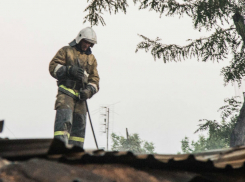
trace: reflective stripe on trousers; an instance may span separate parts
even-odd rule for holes
[[[70,135],[67,131],[55,131],[54,134],[54,136],[65,135],[69,136],[68,137],[69,139]]]
[[[55,136],[63,135],[61,136],[66,135],[67,135],[69,140],[80,142],[84,142],[84,138],[81,137],[71,136],[70,135],[67,131],[55,131],[54,133],[54,137]]]
[[[71,136],[70,135],[69,140],[80,142],[84,142],[84,138],[81,137]]]

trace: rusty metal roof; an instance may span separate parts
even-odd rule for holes
[[[174,175],[179,175],[179,179],[184,179],[186,174],[190,174],[191,178],[186,177],[186,181],[200,180],[213,181],[218,181],[222,180],[229,181],[245,181],[244,165],[245,159],[245,146],[241,147],[216,150],[201,153],[193,154],[167,155],[162,154],[148,155],[136,155],[131,152],[106,152],[102,150],[84,151],[82,148],[70,146],[66,146],[58,140],[46,139],[30,139],[26,140],[0,140],[0,155],[1,157],[11,161],[25,161],[30,159],[37,158],[44,160],[53,161],[68,165],[79,166],[85,169],[92,165],[96,165],[98,171],[103,166],[107,166],[108,170],[112,170],[114,165],[122,165],[127,166],[125,169],[131,168],[136,170],[145,171],[150,174],[154,174],[157,179],[161,178],[170,181],[174,181]],[[163,173],[165,178],[162,178]]]
[[[166,164],[176,163],[191,160],[195,161],[196,163],[200,163],[212,164],[213,167],[223,169],[227,167],[230,167],[234,169],[242,167],[245,161],[245,146],[235,148],[231,148],[215,150],[200,153],[192,154],[185,154],[173,155],[161,154],[149,155],[143,154],[136,155],[128,151],[122,152],[113,151],[107,152],[103,150],[88,150],[84,151],[81,147],[66,146],[58,140],[48,139],[20,139],[18,140],[0,140],[0,156],[11,160],[16,159],[20,160],[23,158],[31,158],[34,156],[39,156],[53,158],[66,158],[68,161],[70,158],[75,159],[80,159],[84,157],[90,157],[94,161],[98,160],[99,161],[104,159],[102,158],[111,158],[119,160],[123,157],[127,156],[131,159],[138,160],[146,160],[158,163],[159,162]]]

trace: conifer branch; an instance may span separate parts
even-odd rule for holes
[[[234,55],[231,61],[231,63],[230,65],[223,68],[222,67],[221,73],[224,77],[224,79],[225,85],[229,83],[229,82],[233,83],[235,80],[240,86],[242,78],[245,76],[245,49],[244,44],[239,52],[235,52],[233,53]]]
[[[141,0],[139,9],[145,9],[149,8],[149,10],[153,10],[160,14],[160,18],[164,12],[166,16],[170,16],[177,15],[182,16],[185,14],[192,18],[193,22],[195,28],[202,29],[200,28],[204,27],[208,30],[209,30],[217,25],[219,21],[223,24],[224,21],[229,22],[228,20],[230,16],[234,14],[234,10],[238,8],[236,4],[232,3],[228,0],[185,0],[185,3],[179,3],[174,0]]]
[[[103,17],[102,18],[103,11],[107,11],[111,14],[113,11],[115,15],[117,12],[118,14],[119,10],[120,10],[126,14],[126,8],[128,7],[127,0],[92,0],[92,2],[88,5],[84,11],[89,13],[84,17],[84,22],[82,23],[88,22],[86,21],[90,22],[91,26],[98,25],[99,23],[100,22],[103,26],[106,25],[106,24]],[[88,0],[89,3],[90,0]]]
[[[144,49],[147,53],[150,49],[152,55],[154,59],[159,58],[157,59],[163,58],[164,63],[171,61],[179,61],[187,59],[185,58],[197,57],[197,60],[201,60],[205,62],[209,59],[213,61],[217,61],[218,62],[223,59],[227,57],[229,49],[229,44],[233,44],[236,39],[236,35],[229,32],[236,29],[231,27],[232,28],[225,29],[217,28],[215,32],[211,36],[194,40],[187,40],[192,42],[185,46],[174,45],[176,44],[165,45],[158,42],[162,39],[158,38],[156,40],[152,40],[142,35],[138,35],[144,39],[144,40],[137,45],[136,52],[140,49]]]

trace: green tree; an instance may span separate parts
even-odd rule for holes
[[[245,75],[245,48],[244,44],[245,40],[245,28],[243,14],[245,11],[245,4],[243,0],[185,0],[181,1],[173,0],[133,0],[134,4],[139,6],[139,10],[147,9],[151,11],[154,11],[162,17],[163,15],[168,16],[173,16],[177,15],[181,18],[185,15],[192,19],[194,29],[210,31],[210,36],[197,39],[196,40],[188,39],[186,45],[182,46],[174,44],[169,45],[162,43],[159,37],[152,39],[148,38],[144,35],[139,35],[143,40],[136,46],[136,52],[140,50],[150,51],[155,60],[162,58],[165,63],[172,61],[179,61],[193,57],[204,62],[209,60],[218,62],[226,59],[231,53],[232,57],[229,66],[225,67],[221,70],[225,83],[236,81],[240,82],[241,78]],[[89,4],[84,11],[88,13],[84,18],[84,22],[88,21],[92,26],[100,24],[106,25],[105,21],[102,16],[104,12],[114,13],[117,14],[120,10],[126,14],[128,6],[127,0],[88,0]]]
[[[177,16],[180,18],[186,16],[192,19],[193,24],[193,28],[199,31],[205,31],[210,32],[209,36],[193,40],[188,38],[186,45],[183,46],[174,44],[164,44],[159,37],[153,38],[148,38],[147,36],[139,34],[142,40],[136,47],[136,52],[143,50],[146,52],[150,52],[154,59],[163,59],[164,63],[172,61],[177,62],[194,57],[199,61],[206,62],[209,60],[218,62],[220,61],[227,60],[231,55],[230,65],[226,66],[221,69],[221,75],[223,75],[225,84],[231,83],[236,81],[240,84],[242,79],[245,75],[245,26],[244,22],[245,10],[245,4],[244,0],[132,0],[133,3],[139,7],[139,10],[146,10],[153,11],[159,14],[161,19],[162,16]],[[100,23],[106,25],[105,21],[102,16],[104,12],[107,12],[116,14],[121,11],[126,14],[128,6],[127,0],[87,0],[89,3],[84,11],[88,14],[84,17],[84,22],[90,22],[91,26],[97,25]],[[241,114],[238,121],[239,123],[232,135],[233,140],[232,145],[238,145],[245,144],[245,137],[242,136],[245,131],[245,105],[243,114]],[[205,121],[210,124],[217,125],[217,121]],[[225,120],[221,127],[226,125]]]
[[[200,120],[204,124],[199,124],[199,128],[195,131],[195,133],[199,133],[205,131],[207,131],[208,136],[206,137],[203,135],[199,135],[199,137],[198,141],[194,141],[190,142],[188,137],[185,137],[181,142],[181,148],[183,153],[194,153],[209,150],[223,148],[228,148],[230,145],[231,138],[231,134],[237,121],[238,115],[239,110],[242,102],[238,102],[235,97],[230,98],[232,99],[225,99],[225,103],[227,103],[226,105],[221,107],[218,111],[222,112],[221,113],[221,118],[222,118],[221,122],[218,122],[214,120],[210,120],[204,119]]]
[[[154,144],[151,142],[144,141],[140,139],[139,135],[136,133],[133,134],[128,136],[128,138],[123,138],[125,137],[117,135],[114,133],[112,133],[111,136],[113,142],[112,149],[112,150],[119,151],[131,151],[136,154],[153,154],[155,149]]]

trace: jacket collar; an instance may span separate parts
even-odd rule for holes
[[[73,41],[69,43],[70,46],[75,48],[76,50],[82,53],[86,53],[84,54],[89,55],[92,53],[90,46],[85,52],[81,50],[78,46],[78,45],[75,40],[75,38]]]

